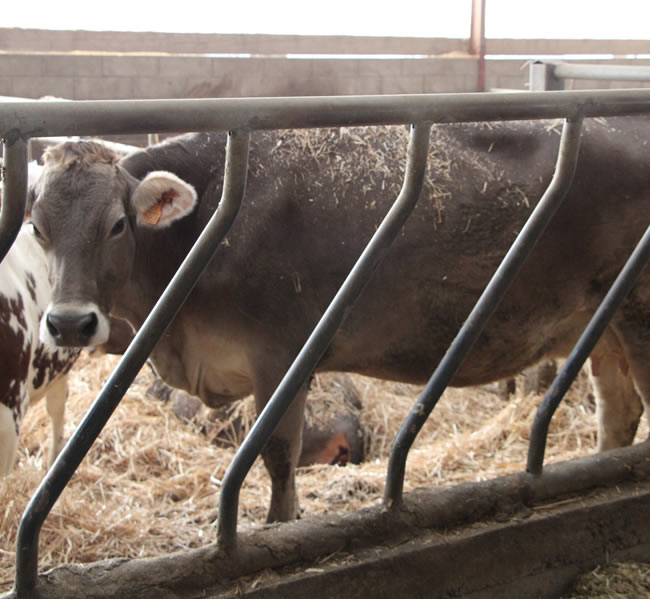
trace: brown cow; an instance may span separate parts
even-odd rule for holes
[[[194,291],[150,357],[162,378],[213,406],[253,392],[262,409],[400,190],[407,135],[403,126],[252,133],[247,192],[240,214]],[[515,123],[434,126],[427,179],[417,208],[319,364],[318,371],[337,370],[411,382],[427,380],[552,177],[559,137],[547,122]],[[31,192],[34,232],[47,251],[55,284],[52,302],[42,321],[42,339],[61,345],[96,345],[109,338],[109,313],[128,319],[138,329],[218,204],[223,180],[225,133],[197,133],[173,139],[120,159],[93,142],[66,144],[48,150],[43,175]],[[645,228],[650,210],[650,118],[624,118],[585,122],[579,164],[571,192],[452,383],[459,386],[479,384],[512,375],[545,357],[566,356]],[[594,380],[602,414],[599,428],[601,449],[631,443],[643,406],[650,407],[650,273],[646,270],[613,321],[598,354]],[[287,520],[297,516],[294,468],[298,461],[306,389],[302,389],[264,450],[264,460],[273,480],[269,520]]]

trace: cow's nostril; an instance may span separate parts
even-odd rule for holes
[[[94,312],[83,317],[80,323],[81,328],[80,328],[82,335],[89,339],[95,334],[97,328],[98,322],[98,318]]]
[[[60,335],[59,329],[56,326],[53,322],[51,315],[48,314],[46,318],[46,326],[51,336],[56,340]]]
[[[78,313],[73,311],[62,311],[60,312],[50,312],[46,318],[46,324],[47,330],[57,345],[70,346],[83,346],[88,345],[89,341],[96,335],[99,324],[99,319],[96,311],[91,311]]]

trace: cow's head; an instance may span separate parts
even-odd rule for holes
[[[31,207],[31,221],[33,232],[47,253],[53,289],[52,300],[41,321],[40,336],[45,343],[67,346],[92,346],[105,343],[110,335],[109,315],[115,299],[130,276],[136,249],[137,227],[164,228],[193,210],[197,199],[195,189],[170,172],[157,171],[149,173],[141,182],[120,166],[119,157],[99,142],[65,142],[51,148],[45,153],[45,167],[39,180],[30,190],[28,203]]]

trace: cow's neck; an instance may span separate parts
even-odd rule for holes
[[[170,385],[200,397],[208,406],[216,406],[244,396],[251,392],[245,348],[238,345],[230,333],[222,329],[215,318],[209,326],[205,326],[201,307],[205,304],[204,294],[199,285],[163,334],[151,355],[151,359],[159,375]],[[155,235],[148,232],[138,238],[136,257],[128,286],[117,296],[113,312],[117,316],[127,319],[137,330],[141,327],[185,257],[200,229],[195,218],[189,217],[181,227],[159,232]],[[217,299],[212,303],[215,314],[219,314]]]

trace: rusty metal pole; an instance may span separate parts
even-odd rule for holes
[[[486,90],[485,37],[485,0],[472,0],[471,30],[470,34],[469,47],[470,54],[477,57],[478,61],[478,72],[477,91],[482,92]]]

